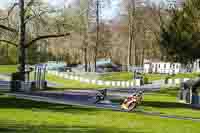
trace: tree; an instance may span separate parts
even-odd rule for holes
[[[127,66],[128,68],[126,69],[130,70],[129,66],[131,65],[132,49],[135,39],[136,33],[136,21],[135,17],[136,11],[136,1],[134,0],[129,0],[128,13],[128,17],[129,21],[128,26],[129,24],[129,40],[128,51]],[[136,56],[133,57],[135,57],[134,60],[134,66],[136,63]],[[135,47],[134,45],[135,49],[134,53],[136,54],[136,44]]]
[[[37,42],[38,41],[51,38],[56,38],[68,36],[71,34],[67,33],[59,33],[44,35],[38,35],[37,37],[30,39],[32,40],[27,40],[28,33],[26,28],[28,23],[29,22],[33,19],[39,17],[37,16],[41,17],[45,12],[43,12],[39,14],[34,14],[34,9],[31,7],[35,7],[38,3],[41,4],[41,2],[36,2],[35,0],[31,0],[27,1],[26,0],[27,4],[25,2],[25,0],[18,0],[18,2],[13,4],[13,5],[8,12],[8,16],[5,18],[8,18],[15,8],[18,6],[19,22],[19,29],[16,29],[10,26],[6,26],[2,24],[1,23],[0,28],[6,31],[11,32],[18,35],[18,41],[17,45],[16,43],[9,40],[3,40],[5,39],[0,40],[1,42],[5,42],[15,46],[19,48],[18,56],[20,65],[19,70],[21,74],[21,78],[20,80],[24,81],[25,79],[25,73],[26,55],[26,49]],[[33,15],[28,12],[32,9],[33,9],[32,11]]]
[[[161,28],[162,28],[161,41],[161,46],[166,56],[166,60],[178,61],[186,64],[200,57],[200,52],[199,54],[200,48],[200,27],[199,23],[200,21],[199,17],[200,13],[200,4],[198,0],[188,0],[185,4],[182,10],[176,9],[171,10],[172,15],[170,20],[168,24],[164,23]]]
[[[89,25],[89,7],[90,3],[89,5],[89,0],[82,0],[81,6],[80,10],[81,8],[81,12],[86,10],[86,13],[85,11],[84,15],[81,16],[81,23],[82,23],[80,27],[82,27],[79,29],[81,29],[80,31],[82,35],[83,40],[82,41],[83,44],[81,45],[83,45],[82,48],[84,55],[82,56],[84,56],[85,72],[89,71],[88,70],[88,50],[89,52],[88,45],[89,37],[88,33]]]
[[[127,17],[125,18],[129,21],[127,23],[129,31],[129,41],[127,49],[127,66],[134,65],[143,65],[143,62],[144,58],[152,58],[159,57],[160,51],[159,47],[160,39],[159,41],[160,35],[160,24],[159,11],[158,6],[154,4],[149,1],[139,0],[129,0],[127,3],[126,13]]]

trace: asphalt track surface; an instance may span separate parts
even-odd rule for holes
[[[93,99],[96,94],[96,92],[92,93],[83,92],[77,93],[79,92],[73,92],[57,93],[57,94],[53,92],[38,92],[36,93],[29,93],[25,94],[15,93],[8,93],[8,95],[14,96],[17,98],[43,102],[59,104],[70,105],[86,107],[90,108],[94,108],[107,109],[111,110],[116,111],[126,112],[126,111],[125,111],[120,108],[120,104],[114,103],[116,104],[106,101],[105,103],[104,101],[96,104],[93,102],[97,99]],[[187,117],[183,116],[167,115],[161,114],[157,112],[147,112],[140,108],[139,108],[132,112],[127,112],[128,113],[136,113],[151,116],[156,116],[162,118],[170,119],[185,120],[189,120],[197,122],[200,122],[200,118]]]

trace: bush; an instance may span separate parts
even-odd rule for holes
[[[170,77],[172,76],[167,76],[165,79],[165,84],[168,84],[168,79],[172,78]]]
[[[144,83],[143,81],[144,84],[148,84],[149,82],[148,76],[147,78],[145,75],[143,79]]]

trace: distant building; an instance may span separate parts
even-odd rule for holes
[[[200,59],[197,59],[193,64],[193,72],[200,72]]]
[[[189,80],[186,82],[182,83],[180,88],[179,95],[179,100],[184,103],[191,104],[192,104],[193,107],[198,107],[199,109],[200,105],[200,80],[198,79],[194,79],[196,80]]]
[[[168,74],[176,74],[180,72],[181,72],[181,65],[182,64],[178,63],[164,62],[159,60],[155,60],[156,59],[152,60],[144,60],[144,73],[153,73]]]
[[[45,63],[47,66],[47,70],[58,70],[60,68],[64,68],[67,64],[64,62],[51,61],[47,61],[49,62]]]

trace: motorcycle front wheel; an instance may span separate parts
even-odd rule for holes
[[[134,102],[132,103],[128,106],[127,112],[128,111],[129,112],[134,110],[136,107],[136,103]]]

